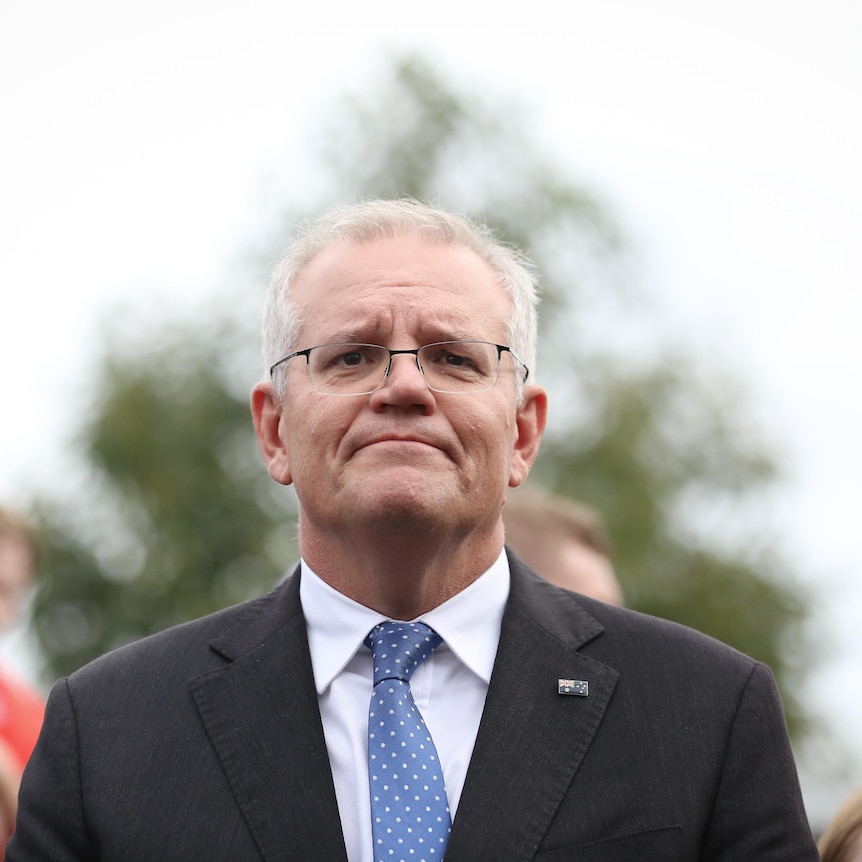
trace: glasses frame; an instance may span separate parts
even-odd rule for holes
[[[488,344],[497,350],[497,368],[504,352],[509,353],[524,370],[524,383],[529,378],[529,368],[509,346],[499,344],[478,339],[457,339],[448,341],[433,342],[414,349],[391,349],[380,345],[356,342],[339,342],[323,344],[292,352],[275,363],[269,369],[270,377],[273,377],[275,370],[292,359],[303,355],[306,359],[306,369],[310,368],[309,357],[313,350],[323,347],[352,346],[361,347],[371,347],[388,352],[388,361],[383,375],[379,383],[372,389],[360,392],[342,393],[320,391],[312,385],[314,391],[327,396],[344,397],[369,395],[381,388],[388,377],[391,370],[393,355],[413,355],[418,369],[425,379],[427,385],[432,391],[444,394],[467,394],[475,392],[489,391],[496,387],[499,376],[499,369],[493,385],[485,389],[443,390],[436,388],[429,383],[419,359],[419,353],[427,348],[451,344],[467,343],[472,344]]]

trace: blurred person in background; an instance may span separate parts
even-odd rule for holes
[[[35,745],[43,721],[44,701],[34,689],[7,667],[0,665],[0,848],[4,847],[13,829],[21,775]],[[34,531],[23,517],[8,509],[0,507],[0,631],[8,631],[20,620],[22,602],[31,584],[38,553],[38,545]]]
[[[581,503],[533,488],[522,487],[509,493],[503,512],[506,542],[512,551],[545,579],[563,588],[619,606],[623,606],[623,592],[614,571],[611,558],[612,548],[606,529],[598,513]]]
[[[823,862],[862,862],[862,786],[844,801],[818,842],[818,847]]]

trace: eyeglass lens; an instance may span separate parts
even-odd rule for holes
[[[389,363],[398,357],[400,352],[373,345],[351,343],[324,345],[313,348],[308,353],[308,367],[311,384],[316,391],[328,394],[360,394],[372,392],[382,385]],[[429,386],[436,391],[447,392],[478,391],[493,387],[497,381],[499,354],[496,345],[487,342],[471,341],[455,341],[426,345],[418,350],[418,356],[414,354]]]

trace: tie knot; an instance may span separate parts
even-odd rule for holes
[[[364,640],[372,653],[374,668],[374,686],[386,679],[398,679],[408,682],[414,671],[442,642],[442,638],[433,629],[422,623],[402,623],[391,621],[377,625]]]

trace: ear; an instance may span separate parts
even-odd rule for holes
[[[281,401],[277,397],[272,384],[268,382],[255,384],[251,397],[251,411],[258,444],[265,464],[271,477],[281,484],[288,485],[292,482],[285,442],[282,436],[284,429]]]
[[[522,402],[517,411],[516,420],[518,435],[515,443],[509,477],[509,487],[516,487],[524,482],[538,454],[547,419],[547,392],[540,386],[528,386],[524,389]]]

